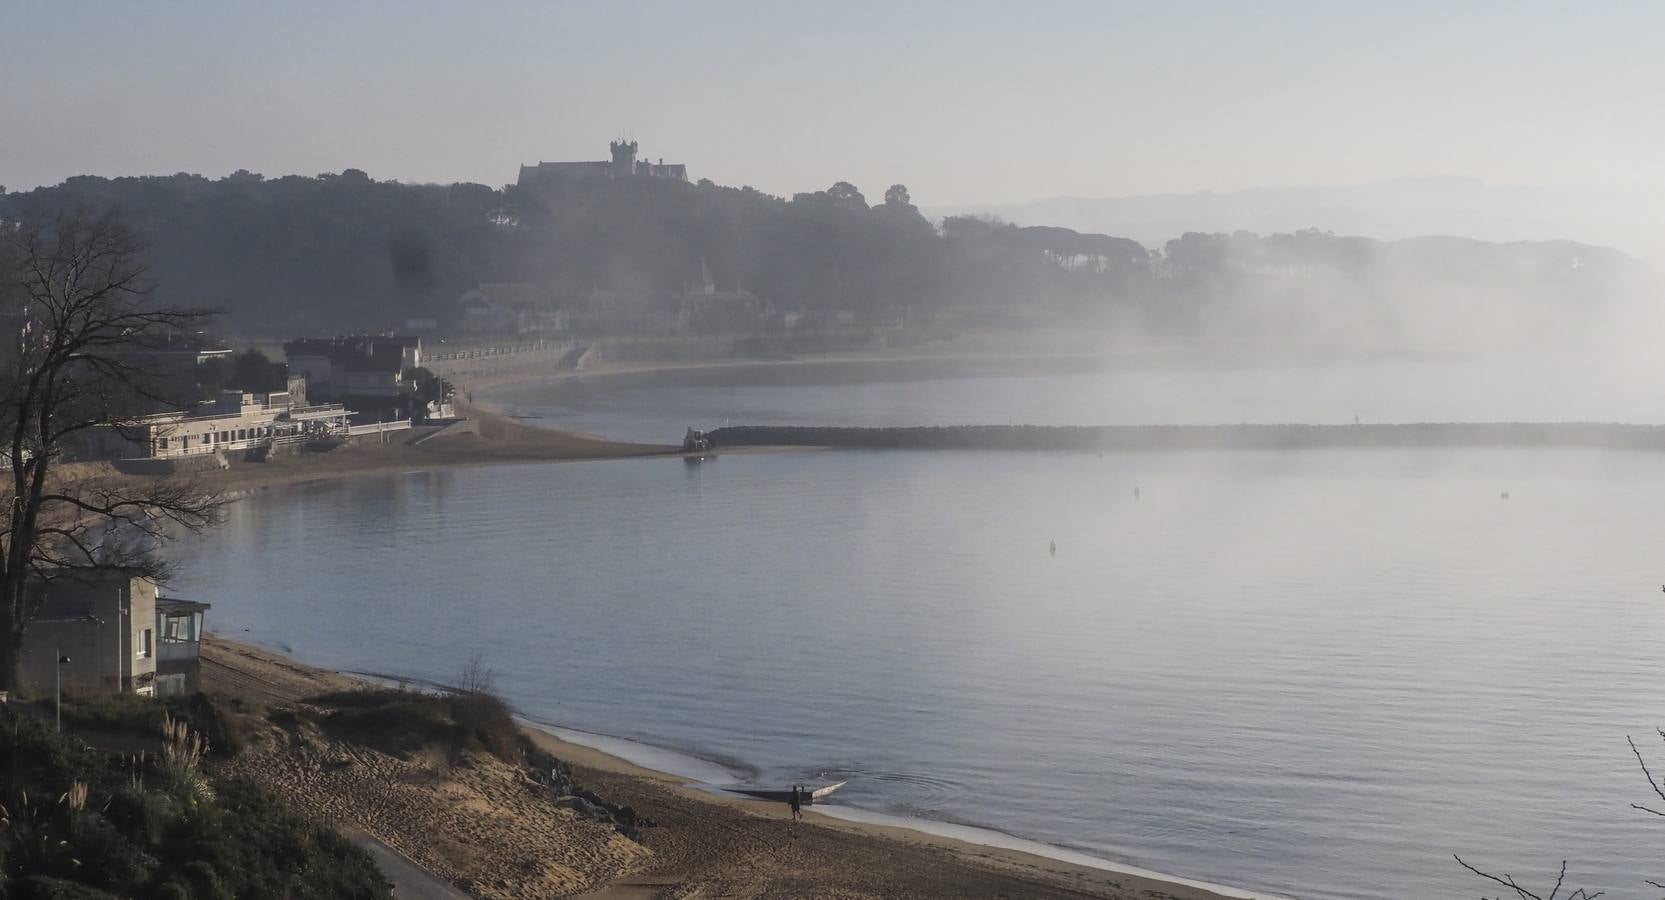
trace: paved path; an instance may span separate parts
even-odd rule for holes
[[[378,841],[365,835],[355,833],[349,835],[352,841],[371,855],[382,872],[393,885],[395,897],[399,900],[471,900],[467,895],[457,890],[448,883],[422,869],[400,854]]]

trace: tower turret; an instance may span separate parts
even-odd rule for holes
[[[610,176],[614,178],[628,177],[635,174],[638,145],[636,141],[620,139],[610,142],[611,159]]]

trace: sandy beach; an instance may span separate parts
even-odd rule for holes
[[[311,696],[365,686],[363,681],[301,664],[276,652],[215,636],[204,644],[204,690],[267,712],[245,749],[226,764],[229,773],[251,778],[313,816],[367,835],[472,896],[490,898],[581,896],[608,898],[785,897],[1008,897],[1200,900],[1221,896],[1202,889],[894,828],[849,822],[811,812],[796,824],[782,805],[717,796],[675,778],[529,728],[526,733],[537,747],[569,764],[578,783],[614,804],[628,806],[653,823],[636,841],[553,803],[527,772],[488,756],[469,754],[460,763],[432,755],[401,759],[296,724],[292,711]]]

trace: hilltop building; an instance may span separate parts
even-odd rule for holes
[[[684,182],[688,180],[686,165],[678,163],[667,164],[661,157],[657,162],[637,160],[638,142],[623,139],[610,142],[611,159],[599,161],[541,162],[531,166],[521,166],[517,184],[524,187],[567,178],[601,178],[614,179],[635,176],[673,179]]]

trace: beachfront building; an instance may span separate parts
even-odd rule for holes
[[[130,692],[148,696],[166,696],[193,693],[200,689],[200,646],[208,604],[158,596],[155,582],[117,570],[73,570],[48,581],[34,581],[29,586],[32,598],[41,604],[25,631],[21,659],[22,687],[35,697],[51,694],[60,685],[68,693]]]
[[[195,693],[200,690],[200,648],[206,611],[210,608],[210,604],[175,598],[157,597],[155,601],[156,617],[156,696],[163,697]]]
[[[21,687],[35,696],[51,695],[60,677],[64,691],[155,694],[157,666],[156,636],[156,587],[154,582],[119,571],[75,570],[48,581],[34,581],[27,587],[38,606],[25,631],[21,648]]]
[[[92,429],[77,455],[83,458],[108,459],[173,459],[266,448],[347,435],[351,413],[340,403],[308,405],[297,403],[290,392],[257,393],[227,390],[213,404],[203,404],[192,410],[153,414],[129,426]]]

